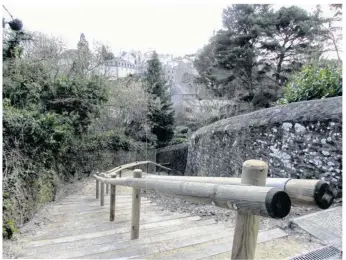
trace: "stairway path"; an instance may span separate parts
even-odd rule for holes
[[[105,195],[105,205],[101,207],[99,200],[95,199],[95,180],[90,180],[82,193],[69,196],[53,206],[50,213],[51,221],[41,230],[31,237],[21,239],[22,249],[18,254],[17,258],[35,258],[58,259],[66,258],[113,259],[224,259],[230,258],[230,251],[232,247],[233,233],[233,228],[220,223],[216,223],[213,219],[205,219],[185,213],[169,212],[142,196],[139,240],[130,240],[131,203],[132,199],[131,189],[117,186],[115,222],[109,222],[109,195]],[[256,258],[263,259],[285,258],[314,249],[301,243],[280,228],[275,228],[271,230],[260,232],[258,238],[258,244],[256,250]],[[285,250],[275,250],[274,248],[285,248]],[[287,244],[293,246],[288,249]]]

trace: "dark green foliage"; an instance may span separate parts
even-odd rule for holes
[[[113,53],[107,50],[105,46],[103,45],[102,47],[101,54],[104,61],[114,59],[115,57]]]
[[[3,38],[3,61],[12,59],[17,58],[21,56],[23,50],[21,44],[23,41],[31,39],[30,38],[28,34],[22,31],[16,32],[14,32],[10,31],[12,32],[7,32],[7,34],[4,33]]]
[[[252,99],[252,104],[253,104],[255,108],[266,108],[270,107],[270,102],[274,100],[272,99],[276,99],[275,98],[272,93],[265,92],[255,95]]]
[[[17,229],[13,219],[9,219],[3,218],[3,238],[13,237],[12,236],[13,234],[19,230]],[[9,197],[9,193],[8,192],[4,192],[2,197],[3,207],[3,212],[6,212],[11,211],[12,207],[12,203]]]
[[[157,136],[157,145],[160,147],[164,146],[172,139],[174,132],[173,133],[174,117],[174,111],[172,108],[172,104],[166,81],[164,80],[164,76],[161,63],[156,52],[154,52],[152,58],[148,62],[148,69],[145,75],[145,81],[148,93],[159,99],[161,107],[151,106],[149,103],[149,119],[152,124],[152,133]]]
[[[170,141],[169,145],[174,145],[186,142],[189,140],[187,138],[179,137],[172,137],[174,138]]]
[[[98,155],[105,150],[112,152],[132,149],[132,144],[127,139],[114,132],[89,133],[89,127],[98,116],[102,105],[107,101],[106,82],[103,78],[86,73],[75,73],[71,75],[62,75],[53,79],[49,70],[40,62],[33,63],[21,58],[23,33],[13,33],[3,39],[3,161],[3,189],[6,196],[3,218],[3,237],[10,238],[16,230],[16,226],[25,222],[31,217],[28,212],[33,212],[37,206],[49,201],[53,200],[59,181],[68,180],[77,175],[89,174],[97,165],[102,158]],[[88,46],[81,36],[80,51],[87,53]],[[83,70],[85,67],[76,67]]]
[[[190,129],[186,126],[177,126],[174,130],[174,135],[171,141],[170,140],[170,145],[173,145],[186,142],[188,141],[188,138]]]
[[[73,133],[72,121],[68,118],[58,114],[49,112],[45,114],[42,114],[36,111],[29,111],[22,109],[20,109],[4,104],[3,117],[4,150],[4,154],[15,148],[20,150],[34,160],[39,160],[43,162],[51,163],[51,156],[58,155],[64,152],[71,141]]]
[[[326,20],[322,18],[319,9],[314,13],[310,14],[305,10],[296,6],[291,6],[281,8],[270,16],[271,22],[268,26],[266,36],[261,43],[262,44],[261,49],[266,51],[261,54],[267,57],[272,57],[271,59],[265,58],[265,59],[268,64],[272,63],[276,88],[283,86],[288,79],[292,72],[297,71],[307,59],[318,59],[322,53],[321,44],[328,33],[322,28],[322,25]]]
[[[315,65],[307,65],[303,66],[302,70],[295,75],[293,77],[286,85],[284,89],[284,97],[280,100],[280,104],[283,104],[308,100],[324,98],[330,97],[341,96],[342,94],[342,71],[341,66],[335,66],[328,64],[319,66],[314,64]]]
[[[269,5],[233,5],[225,9],[223,13],[223,24],[225,29],[218,32],[215,36],[211,38],[210,42],[203,50],[197,58],[195,64],[200,76],[201,82],[208,82],[207,86],[211,89],[219,96],[225,96],[229,97],[234,96],[239,89],[247,95],[254,96],[261,83],[265,77],[266,67],[262,60],[258,59],[259,51],[257,47],[261,39],[267,32],[269,20],[271,12]]]
[[[113,131],[109,131],[101,134],[95,134],[86,136],[83,141],[82,146],[82,150],[88,152],[92,152],[105,150],[114,151],[124,150],[126,151],[130,150],[131,146],[131,142],[123,136],[119,136],[118,134]]]
[[[104,80],[98,77],[94,76],[88,78],[84,77],[80,78],[74,78],[70,80],[66,78],[60,78],[54,82],[53,88],[48,88],[44,98],[46,106],[46,110],[56,112],[56,113],[65,115],[72,119],[76,134],[80,135],[84,133],[85,134],[94,117],[98,116],[99,110],[99,106],[103,103],[107,101],[105,88],[99,87],[104,85]]]
[[[205,46],[204,47],[201,52],[194,61],[193,63],[195,68],[199,71],[199,75],[197,78],[198,83],[201,83],[208,86],[209,88],[213,88],[213,84],[215,84],[215,83],[211,78],[211,76],[210,69],[215,60],[213,49],[215,44],[214,42],[214,38],[211,38],[209,43]]]
[[[323,28],[323,24],[329,20],[321,17],[321,11],[318,7],[315,12],[310,14],[303,9],[296,6],[283,7],[276,11],[272,10],[270,5],[252,4],[235,4],[224,9],[222,17],[224,29],[217,32],[199,54],[194,64],[199,74],[198,80],[209,88],[218,96],[241,99],[245,97],[257,107],[267,107],[272,101],[276,101],[281,94],[282,87],[289,79],[293,73],[299,70],[303,64],[311,60],[318,60],[323,52],[323,44],[327,37],[328,31]]]
[[[25,108],[34,110],[38,110],[42,109],[41,95],[43,88],[49,84],[49,80],[48,75],[41,64],[31,64],[24,62],[18,62],[14,65],[11,66],[11,61],[5,61],[3,69],[3,98],[9,100],[11,106],[19,108]]]
[[[226,30],[220,31],[216,36],[215,42],[216,40],[215,55],[216,61],[214,64],[214,71],[224,71],[224,75],[223,79],[224,83],[231,82],[235,80],[240,81],[244,89],[251,94],[255,91],[256,86],[262,77],[258,70],[260,63],[257,59],[258,55],[256,45],[259,42],[260,36],[264,34],[267,26],[265,17],[269,15],[268,5],[242,5],[234,5],[224,10],[223,15],[223,23]]]

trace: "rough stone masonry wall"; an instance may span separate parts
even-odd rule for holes
[[[330,182],[341,196],[342,182],[342,97],[294,103],[262,110],[222,120],[200,129],[192,135],[188,150],[188,157],[185,175],[204,176],[240,176],[242,164],[246,159],[261,159],[269,164],[269,176],[274,177],[284,177],[308,179],[317,178]]]

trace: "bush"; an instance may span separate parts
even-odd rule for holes
[[[312,65],[307,65],[303,66],[302,70],[295,75],[293,77],[286,85],[284,88],[284,94],[283,98],[279,100],[279,104],[284,104],[301,101],[308,100],[318,99],[330,97],[341,96],[342,94],[342,71],[341,66],[337,66],[328,64],[324,66]]]
[[[83,70],[84,64],[99,63],[92,58],[82,65],[78,60],[70,69],[68,65],[54,64],[64,56],[59,55],[64,48],[57,42],[53,41],[44,42],[52,45],[43,49],[41,44],[36,48],[33,42],[22,43],[17,34],[12,37],[3,37],[3,167],[3,238],[9,238],[18,231],[18,227],[28,221],[42,204],[53,200],[60,185],[67,181],[89,175],[96,169],[108,168],[114,165],[114,158],[123,151],[130,152],[150,147],[150,143],[142,146],[137,145],[133,137],[144,136],[151,126],[147,119],[147,103],[160,110],[159,101],[146,94],[141,82],[125,80],[123,84],[112,84],[107,78],[96,73],[97,69],[87,72]],[[126,136],[124,130],[132,121],[134,126],[141,126],[133,130],[138,135]],[[22,45],[21,50],[26,52],[17,52]]]
[[[179,137],[172,137],[174,138],[170,141],[169,145],[174,145],[186,142],[188,141],[188,139]]]

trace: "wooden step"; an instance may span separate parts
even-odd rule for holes
[[[161,240],[156,242],[151,242],[151,238],[145,239],[145,244],[139,240],[137,241],[132,240],[126,249],[117,250],[109,251],[104,253],[98,254],[92,254],[83,256],[77,258],[96,259],[112,259],[122,257],[143,256],[169,250],[172,250],[177,248],[205,242],[211,240],[229,236],[232,234],[232,230],[224,228],[220,228],[216,229],[213,226],[211,229],[207,229],[201,230],[202,232],[197,235],[190,232],[186,232],[178,237],[166,240],[164,235]]]
[[[186,235],[187,234],[191,234],[202,235],[212,231],[218,228],[217,224],[212,223],[207,225],[201,226],[192,227],[170,232],[160,232],[162,233],[152,235],[150,231],[143,231],[141,234],[141,239],[137,240],[130,240],[130,234],[124,234],[125,236],[121,239],[114,240],[109,242],[81,248],[73,248],[73,250],[59,250],[56,255],[52,252],[49,252],[45,257],[73,258],[77,257],[79,258],[84,256],[102,253],[114,250],[119,250],[128,248],[134,245],[137,247],[141,245],[145,245],[149,243],[157,242],[173,238],[177,239]]]
[[[212,240],[202,243],[186,247],[181,247],[175,250],[167,251],[157,254],[152,255],[148,255],[144,258],[149,259],[195,259],[208,259],[212,256],[224,253],[230,252],[232,248],[233,238],[233,233],[229,236],[224,238]],[[287,233],[278,228],[269,231],[261,232],[258,235],[257,243],[261,243],[283,237],[287,236]]]
[[[64,242],[40,246],[36,246],[27,248],[23,251],[21,255],[27,258],[48,257],[58,257],[61,253],[66,254],[62,251],[71,251],[80,248],[79,251],[83,248],[99,245],[110,243],[114,243],[122,241],[129,241],[130,239],[129,230],[123,230],[124,232],[115,234],[77,240],[70,242]],[[140,229],[140,239],[145,239],[146,236],[153,236],[159,234],[165,234],[193,227],[200,227],[213,224],[216,222],[212,219],[204,220],[192,220],[184,219],[184,222],[177,225],[168,225],[170,223],[166,222],[167,226],[156,227],[158,228],[144,229]]]
[[[84,218],[76,219],[64,222],[57,222],[59,223],[54,222],[48,225],[42,230],[38,231],[37,235],[52,233],[60,232],[64,230],[69,230],[73,229],[74,230],[82,228],[89,228],[95,226],[95,223],[122,223],[130,221],[131,217],[131,211],[124,211],[117,214],[115,220],[112,222],[110,222],[109,217],[109,213],[105,214],[93,214],[92,217],[87,216]],[[146,212],[142,212],[141,219],[145,218],[166,217],[172,216],[172,212],[153,210]],[[177,216],[184,217],[188,215],[184,214],[186,215],[179,214],[174,214]]]
[[[69,229],[51,233],[51,232],[40,235],[39,234],[32,239],[35,240],[50,239],[54,238],[84,234],[95,232],[95,230],[100,231],[108,230],[113,229],[119,228],[125,226],[130,226],[130,216],[123,216],[118,218],[113,222],[109,222],[99,223],[99,221],[95,222],[92,226],[88,227],[84,227],[82,226],[78,228],[74,229]],[[152,216],[142,215],[140,221],[140,225],[148,223],[152,223],[159,222],[166,220],[176,219],[178,218],[189,217],[188,213],[183,214],[173,214],[166,216]]]
[[[117,234],[121,233],[130,232],[130,226],[124,226],[120,228],[101,231],[97,231],[90,233],[75,235],[48,239],[36,240],[36,241],[31,239],[24,241],[25,247],[43,246],[44,245],[59,243],[75,241],[83,239],[94,238],[109,235]],[[187,221],[198,220],[201,218],[197,216],[192,217],[174,219],[171,219],[159,222],[148,223],[141,225],[141,230],[143,230],[161,227],[175,225],[179,225]]]

